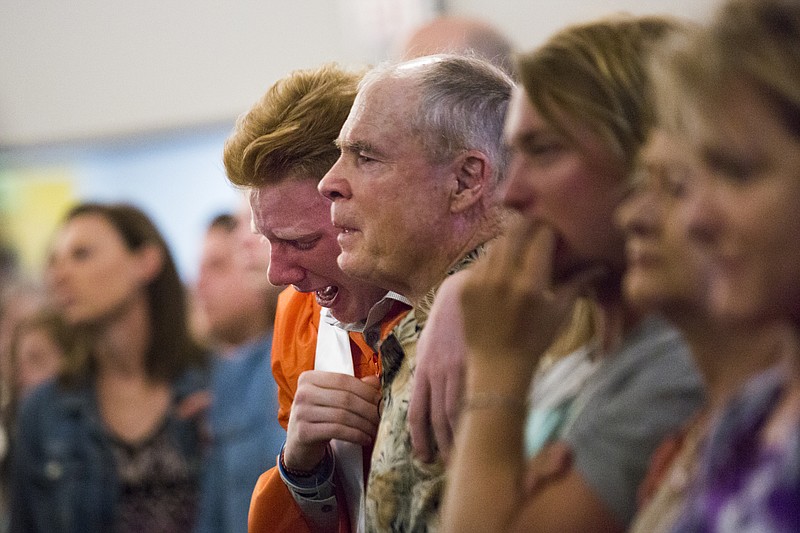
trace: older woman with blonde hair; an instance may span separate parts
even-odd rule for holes
[[[796,215],[800,206],[800,4],[793,0],[731,0],[724,4],[708,28],[667,64],[676,87],[673,96],[681,104],[677,110],[691,119],[684,124],[684,136],[699,159],[699,170],[688,185],[693,189],[683,208],[690,237],[709,255],[713,270],[706,298],[710,315],[719,323],[748,323],[758,325],[781,322],[791,327],[793,344],[783,365],[753,378],[729,403],[712,429],[689,494],[689,501],[675,531],[800,531],[800,353],[796,346],[800,325],[800,218]],[[753,351],[754,360],[764,355]]]

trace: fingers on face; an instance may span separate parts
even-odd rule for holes
[[[513,278],[518,282],[535,290],[549,290],[552,285],[552,277],[556,237],[552,229],[542,225],[528,229],[524,236],[525,241],[520,253],[519,268],[519,274]]]
[[[538,222],[526,220],[518,220],[507,233],[494,241],[486,257],[479,261],[473,269],[472,284],[495,286],[546,288],[550,286],[551,281],[556,238],[552,229]]]

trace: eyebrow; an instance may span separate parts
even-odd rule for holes
[[[357,154],[362,152],[368,154],[380,157],[385,157],[385,155],[372,144],[362,141],[351,141],[336,139],[335,144],[342,152],[353,153]]]

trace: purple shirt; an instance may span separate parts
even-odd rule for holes
[[[699,474],[690,494],[685,515],[676,523],[675,532],[800,532],[800,421],[796,421],[791,438],[780,446],[765,447],[760,440],[763,428],[781,399],[786,385],[781,369],[775,368],[760,375],[749,382],[742,393],[732,401],[717,423],[701,459]]]

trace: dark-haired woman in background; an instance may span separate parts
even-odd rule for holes
[[[206,385],[205,354],[188,336],[184,290],[163,237],[145,214],[129,205],[82,204],[69,211],[53,242],[46,276],[55,304],[77,336],[77,346],[56,381],[36,390],[21,406],[12,475],[11,531],[46,532],[144,531],[153,532],[191,531],[196,513],[200,462],[202,450],[201,416]]]

